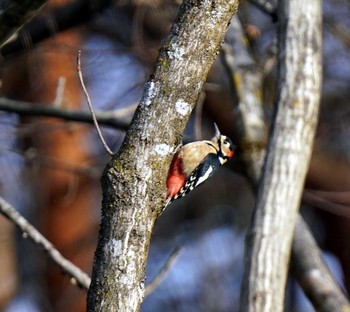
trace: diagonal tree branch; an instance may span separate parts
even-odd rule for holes
[[[42,247],[44,251],[46,251],[49,257],[67,274],[71,277],[71,282],[76,285],[87,291],[91,282],[91,278],[84,272],[67,259],[63,257],[61,253],[31,224],[10,204],[0,196],[0,213],[3,215],[23,232],[25,237],[30,238],[35,243]],[[182,247],[176,247],[165,262],[158,274],[156,276],[145,289],[145,296],[149,296],[161,283],[163,281],[167,274],[178,258],[182,250]]]
[[[5,57],[11,54],[20,52],[28,48],[28,41],[33,44],[35,44],[55,35],[57,33],[76,26],[88,21],[92,19],[94,15],[102,11],[113,4],[113,0],[101,0],[97,1],[93,0],[74,0],[55,8],[51,11],[49,16],[39,16],[35,18],[18,31],[18,36],[5,45],[1,47],[0,53]],[[34,6],[41,3],[47,2],[47,0],[37,0],[35,1],[18,1],[21,9],[26,9],[25,2],[27,2],[31,5]],[[15,2],[10,0],[1,0],[1,2]],[[52,24],[55,24],[55,29],[52,29]]]
[[[63,257],[61,253],[34,227],[7,202],[0,196],[0,212],[7,218],[12,222],[24,233],[37,244],[41,246],[53,261],[67,274],[72,277],[71,281],[86,290],[87,290],[90,284],[90,277],[84,272],[67,259]]]
[[[14,34],[29,20],[46,4],[47,0],[1,0],[0,3],[0,49],[8,39]]]
[[[324,261],[320,251],[307,225],[300,216],[297,220],[295,228],[295,233],[299,233],[298,235],[294,235],[293,242],[293,247],[291,259],[291,266],[293,271],[297,278],[299,283],[306,295],[312,303],[316,311],[320,312],[349,311],[350,307],[348,300],[332,275]],[[309,247],[306,250],[305,246]]]

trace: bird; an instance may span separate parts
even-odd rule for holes
[[[167,191],[166,199],[161,212],[173,201],[183,197],[195,188],[204,183],[207,179],[211,177],[215,170],[221,166],[234,156],[235,146],[230,138],[221,134],[216,124],[214,122],[215,131],[215,135],[210,141],[206,140],[192,142],[184,145],[177,149],[173,157],[168,173],[166,181]]]

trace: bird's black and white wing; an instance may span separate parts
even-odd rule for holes
[[[183,197],[192,190],[205,182],[210,177],[211,177],[214,171],[221,166],[221,164],[216,154],[210,153],[203,160],[191,173],[186,180],[184,185],[174,197],[173,200]]]

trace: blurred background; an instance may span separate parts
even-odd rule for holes
[[[65,257],[90,274],[100,219],[101,188],[99,180],[109,156],[103,148],[91,123],[77,122],[73,117],[57,118],[31,112],[31,103],[57,111],[77,111],[86,116],[88,109],[77,77],[76,60],[78,49],[82,50],[82,72],[97,115],[116,122],[101,123],[103,133],[113,151],[117,151],[154,65],[158,51],[176,16],[180,3],[175,0],[118,0],[112,1],[50,0],[41,13],[22,29],[18,36],[0,49],[0,195],[17,209],[49,239]],[[217,123],[222,133],[230,136],[238,147],[234,160],[220,169],[211,180],[184,198],[173,203],[157,221],[150,250],[146,282],[151,282],[175,249],[178,255],[163,281],[144,301],[141,311],[206,311],[238,311],[240,284],[243,272],[244,237],[254,202],[254,187],[243,155],[249,153],[239,118],[239,81],[228,74],[225,57],[220,56],[215,62],[184,134],[184,141],[212,138],[214,131],[213,122]],[[327,262],[345,291],[350,290],[350,142],[349,137],[350,127],[350,3],[346,0],[324,0],[323,5],[323,80],[321,114],[311,163],[303,195],[302,212],[324,252]],[[86,292],[70,284],[70,280],[46,255],[41,249],[23,236],[8,220],[0,215],[0,310],[9,312],[36,311],[85,311]],[[264,127],[268,129],[273,111],[277,81],[276,72],[276,34],[277,24],[274,1],[270,2],[272,10],[256,6],[256,1],[241,1],[237,24],[243,31],[238,42],[233,42],[238,56],[241,51],[245,57],[235,59],[236,65],[256,71],[256,77],[261,77],[257,94],[262,104]],[[286,311],[314,311],[291,277],[286,302]],[[21,107],[29,108],[27,113],[14,113]],[[14,112],[4,111],[10,101]],[[262,144],[266,144],[266,133],[261,133]]]

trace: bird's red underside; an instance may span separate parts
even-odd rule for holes
[[[175,154],[170,167],[169,169],[169,173],[167,179],[166,186],[167,184],[167,198],[171,198],[174,197],[185,183],[186,179],[185,175],[182,172],[182,163],[180,159],[177,154]]]

